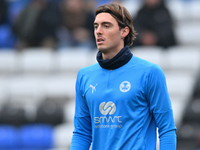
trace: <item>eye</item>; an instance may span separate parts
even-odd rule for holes
[[[94,26],[94,29],[98,28],[96,27],[98,26]]]
[[[94,29],[97,29],[99,27],[96,25],[94,25]]]
[[[105,25],[106,29],[107,28],[111,27],[109,25]]]

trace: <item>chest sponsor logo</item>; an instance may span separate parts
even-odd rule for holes
[[[113,102],[109,101],[110,102],[105,103],[107,102],[103,102],[99,105],[99,109],[100,113],[104,116],[94,117],[95,128],[112,128],[110,129],[117,128],[121,128],[122,126],[122,122],[121,120],[122,116],[116,116],[112,115],[116,112],[116,106]]]
[[[109,102],[105,103],[107,102],[102,102],[99,106],[99,111],[100,111],[102,115],[107,115],[107,114],[111,115],[115,113],[116,109],[116,107],[114,103],[113,102]]]
[[[126,81],[123,81],[120,85],[119,87],[121,92],[128,92],[130,90],[131,86],[130,82]]]

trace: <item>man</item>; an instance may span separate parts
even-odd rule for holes
[[[142,0],[142,4],[134,18],[133,17],[134,22],[134,26],[136,30],[140,33],[135,41],[133,45],[135,46],[148,45],[156,45],[165,48],[176,45],[177,44],[174,29],[173,15],[172,17],[168,9],[164,0]]]
[[[102,5],[97,8],[95,13],[94,30],[95,37],[98,50],[97,59],[98,63],[88,67],[80,69],[77,77],[76,88],[76,104],[74,122],[75,129],[74,130],[70,150],[88,150],[92,142],[92,150],[155,150],[157,137],[156,132],[157,126],[159,130],[160,144],[160,150],[176,150],[176,136],[175,132],[176,128],[174,122],[170,99],[167,90],[165,77],[160,67],[154,64],[133,56],[129,49],[136,34],[133,28],[131,16],[124,7],[116,3],[112,3],[110,4]]]

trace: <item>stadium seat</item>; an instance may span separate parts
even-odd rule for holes
[[[34,73],[45,74],[53,72],[54,66],[54,60],[53,53],[51,49],[41,48],[28,48],[30,49],[25,49],[20,53],[19,58],[20,59],[19,66],[22,73]]]
[[[173,17],[173,19],[177,22],[182,22],[186,20],[187,19],[186,16],[185,11],[187,11],[187,9],[185,9],[185,6],[183,1],[179,0],[169,0],[171,1],[166,1],[167,8],[168,8],[170,12]]]
[[[188,21],[192,22],[197,21],[199,21],[200,17],[200,8],[199,10],[200,2],[197,0],[169,0],[167,1],[166,2],[167,6],[170,11],[176,22],[184,23]]]
[[[141,2],[138,0],[124,0],[126,1],[122,1],[122,5],[125,6],[133,18],[135,16],[141,6]]]
[[[183,120],[185,110],[186,104],[187,106],[187,101],[183,98],[179,96],[170,96],[171,101],[172,105],[173,113],[174,118],[176,127],[178,128],[180,127]]]
[[[200,48],[197,46],[185,46],[181,45],[183,46],[178,46],[170,47],[168,52],[167,52],[165,56],[166,64],[165,68],[166,68],[172,71],[179,71],[183,73],[189,73],[195,76],[199,70],[200,68]]]
[[[48,150],[45,148],[36,148],[38,149],[34,148],[13,148],[8,150]]]
[[[45,124],[29,124],[21,126],[19,130],[20,134],[19,139],[21,143],[21,148],[26,149],[38,149],[36,150],[44,149],[53,148],[54,144],[53,137],[53,127],[51,125]]]
[[[80,68],[87,66],[87,61],[88,57],[87,56],[87,52],[83,50],[81,51],[82,50],[77,50],[73,49],[75,50],[70,50],[64,51],[64,50],[56,52],[55,56],[56,66],[57,71],[62,72],[73,72],[77,73]]]
[[[62,124],[60,125],[55,126],[54,131],[55,149],[56,148],[63,148],[68,149],[70,145],[73,131],[73,125],[71,124]]]
[[[172,104],[172,107],[174,112],[174,116],[175,122],[178,128],[180,126],[182,121],[185,109],[190,100],[191,100],[195,81],[193,76],[189,73],[185,73],[173,71],[167,71],[166,73],[165,71],[166,80],[168,89]]]
[[[87,54],[87,62],[86,66],[92,65],[96,63],[97,63],[96,57],[98,50],[95,50],[91,51],[91,52]]]
[[[12,28],[12,24],[9,23],[9,21],[4,21],[4,18],[3,21],[1,17],[0,32],[0,48],[8,48],[7,50],[10,50],[15,46],[16,38],[13,33]],[[2,49],[0,49],[1,52]]]
[[[24,104],[33,103],[38,104],[43,99],[44,95],[45,94],[43,89],[44,85],[43,81],[43,77],[39,76],[29,75],[16,75],[9,79],[9,77],[6,82],[7,84],[9,95],[10,101],[15,103],[15,102],[19,103],[23,105]]]
[[[197,148],[198,142],[199,129],[199,125],[198,123],[194,123],[186,122],[188,123],[183,123],[181,127],[178,128],[177,133],[177,140],[178,138],[177,146],[177,150],[195,150]]]
[[[185,110],[184,121],[190,122],[188,121],[193,122],[200,123],[200,117],[199,119],[200,113],[200,99],[195,99],[193,100],[188,104],[186,109]]]
[[[1,107],[6,101],[8,97],[8,92],[6,84],[6,80],[5,77],[0,77],[0,109]]]
[[[18,135],[18,131],[16,127],[11,125],[0,125],[0,148],[1,150],[5,150],[13,148],[17,148],[19,146]]]
[[[16,73],[18,68],[18,55],[16,51],[17,50],[11,49],[13,50],[8,49],[10,50],[2,50],[1,48],[0,53],[0,71],[1,75],[4,74],[9,74]]]
[[[50,149],[44,149],[47,150],[69,150],[65,148],[52,148]]]
[[[191,140],[187,141],[179,141],[178,139],[177,146],[177,150],[198,150],[197,147],[197,142],[195,141],[189,141]]]
[[[3,105],[0,111],[0,124],[8,124],[18,126],[22,125],[26,123],[27,123],[27,119],[26,118],[24,109],[20,106],[18,106],[15,104],[7,103]]]
[[[66,74],[59,74],[51,75],[49,76],[44,79],[44,92],[47,97],[62,98],[66,98],[66,100],[74,97],[75,95],[75,86],[76,78],[77,74],[75,73],[70,73],[70,72]]]
[[[191,0],[187,1],[188,0],[184,1],[186,2],[182,1],[183,9],[185,10],[185,14],[184,14],[186,19],[185,21],[195,22],[200,20],[200,11],[199,7],[200,5],[200,1],[198,0]]]
[[[180,72],[170,71],[172,72],[167,72],[165,73],[166,79],[167,84],[169,93],[171,96],[174,95],[178,95],[183,96],[183,94],[185,98],[188,98],[188,96],[192,96],[192,94],[194,87],[195,81],[193,77],[190,73],[184,74],[183,74]]]
[[[193,99],[199,99],[200,97],[200,70],[197,75],[195,86],[193,93]]]
[[[133,55],[146,60],[151,62],[157,64],[162,67],[163,65],[163,57],[164,57],[163,55],[164,51],[161,47],[155,46],[139,46],[131,48],[131,52],[132,50]]]
[[[69,123],[73,124],[74,120],[75,106],[75,99],[76,98],[72,99],[65,104],[64,107],[64,121]]]
[[[62,106],[63,105],[60,105],[55,102],[52,102],[46,101],[44,102],[38,106],[36,113],[36,118],[35,122],[38,123],[43,123],[53,125],[53,126],[63,123],[64,117],[64,112]]]
[[[189,21],[185,23],[177,23],[177,25],[175,27],[175,32],[178,43],[178,44],[183,45],[195,45],[199,46],[200,44],[199,40],[200,38],[200,27],[199,29],[200,23],[198,22],[193,22]]]

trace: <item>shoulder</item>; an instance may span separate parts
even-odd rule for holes
[[[85,67],[81,68],[78,73],[78,76],[81,76],[88,75],[95,72],[96,71],[100,69],[100,67],[98,63],[95,63],[95,64]]]
[[[136,68],[136,70],[144,72],[144,73],[149,75],[150,74],[157,74],[159,73],[164,74],[163,71],[160,66],[156,64],[143,59],[136,56],[133,56],[131,60],[131,63],[130,63],[132,67]]]
[[[148,69],[148,68],[159,67],[157,64],[151,62],[141,58],[133,55],[132,60],[131,58],[131,63],[141,68]]]

